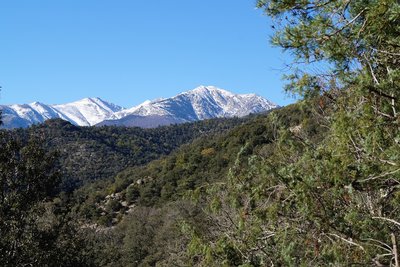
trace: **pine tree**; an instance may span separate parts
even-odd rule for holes
[[[247,158],[240,157],[227,183],[221,187],[214,185],[201,194],[209,205],[210,226],[212,235],[199,235],[194,232],[189,252],[201,264],[255,266],[352,266],[400,266],[398,243],[400,239],[399,191],[400,175],[400,136],[398,115],[400,91],[400,3],[394,0],[303,1],[271,0],[260,0],[257,5],[274,19],[276,32],[271,42],[291,53],[296,67],[287,76],[290,82],[286,88],[289,92],[298,94],[305,99],[296,105],[301,109],[313,108],[312,116],[304,117],[298,125],[288,125],[283,110],[273,112],[269,118],[273,133],[274,141],[260,149],[268,149],[268,157],[252,156],[248,164],[242,164]],[[310,128],[310,122],[323,124],[316,132]]]

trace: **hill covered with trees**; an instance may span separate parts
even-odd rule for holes
[[[36,139],[49,151],[58,153],[58,166],[62,174],[63,181],[62,189],[69,191],[77,188],[88,181],[110,179],[116,174],[126,168],[132,166],[142,165],[169,153],[180,146],[203,135],[211,135],[215,133],[223,132],[245,121],[246,119],[234,118],[230,119],[215,119],[177,125],[168,126],[150,129],[144,129],[136,127],[114,127],[110,126],[96,127],[83,127],[75,126],[68,122],[58,119],[49,120],[42,124],[36,125],[26,129],[17,129],[12,131],[13,135],[17,136],[22,140]]]
[[[295,128],[285,128],[283,122],[278,123],[269,158],[251,157],[249,167],[234,167],[222,187],[217,184],[210,187],[202,197],[208,205],[212,224],[207,235],[198,234],[194,229],[189,249],[196,265],[259,266],[400,266],[398,248],[400,236],[399,197],[400,164],[399,127],[400,68],[400,3],[394,0],[372,1],[272,1],[258,1],[258,6],[277,22],[273,43],[292,53],[297,67],[287,76],[291,82],[285,89],[303,96],[305,103],[317,100],[316,109],[320,115],[319,123],[324,130],[323,138],[316,142],[313,137],[302,132],[304,122]]]
[[[263,123],[259,121],[243,126],[246,131],[235,129],[219,141],[208,141],[198,147],[191,147],[186,155],[183,149],[163,161],[139,171],[128,170],[121,175],[128,185],[115,186],[117,192],[125,190],[125,200],[133,201],[137,208],[121,221],[119,231],[122,264],[167,266],[171,264],[199,266],[399,266],[398,241],[400,237],[399,198],[400,160],[399,131],[400,53],[399,44],[400,6],[398,1],[258,1],[258,6],[277,21],[276,32],[272,42],[291,52],[298,67],[286,76],[290,81],[286,89],[303,97],[303,101],[295,105],[296,111],[308,109],[308,113],[294,112],[302,118],[294,125],[292,116],[283,116],[291,107],[272,112]],[[235,138],[235,132],[245,141],[234,144],[232,150],[225,150],[224,144]],[[191,204],[181,198],[175,202],[174,198],[181,195],[191,198],[195,201]],[[231,156],[225,165],[218,164],[226,152]],[[215,155],[209,160],[201,159],[210,153]],[[167,205],[169,199],[173,202],[176,208]],[[179,206],[182,200],[190,209]],[[193,185],[191,177],[196,177]],[[260,127],[260,131],[251,131]]]
[[[87,223],[95,223],[99,229],[103,229],[105,236],[98,235],[97,238],[107,238],[107,245],[100,247],[101,255],[109,255],[104,260],[117,266],[126,266],[138,262],[143,266],[163,263],[166,267],[177,261],[185,265],[193,261],[187,251],[187,247],[190,243],[192,233],[187,229],[194,229],[201,236],[206,237],[209,230],[213,225],[209,214],[205,197],[208,189],[218,184],[223,187],[213,193],[218,199],[233,168],[246,170],[251,167],[249,160],[256,155],[263,158],[273,157],[278,125],[286,129],[300,129],[303,134],[312,137],[315,143],[322,138],[324,130],[318,123],[318,116],[309,105],[296,104],[283,108],[268,115],[256,116],[231,130],[212,137],[202,137],[189,144],[184,145],[171,154],[146,165],[128,168],[117,175],[113,182],[99,182],[88,185],[75,192],[76,210],[80,218]]]
[[[203,123],[146,130],[117,128],[79,128],[57,121],[8,136],[3,132],[0,160],[2,191],[0,225],[3,236],[0,245],[0,258],[9,265],[26,264],[53,265],[64,260],[63,254],[76,266],[400,266],[398,247],[400,236],[400,133],[399,129],[400,61],[400,3],[394,0],[366,1],[302,1],[260,0],[257,5],[276,21],[273,43],[292,53],[295,66],[287,76],[290,82],[286,89],[303,98],[298,103],[241,122],[233,121],[207,121]],[[53,191],[61,170],[72,183],[69,193]],[[17,135],[23,140],[45,136],[43,147],[11,140]],[[63,149],[58,167],[51,164],[55,148]],[[199,129],[213,133],[201,136]],[[80,183],[89,179],[94,182]]]

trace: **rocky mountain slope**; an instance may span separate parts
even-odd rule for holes
[[[0,106],[2,112],[3,128],[11,129],[12,128],[24,128],[34,124],[38,124],[50,119],[59,118],[70,122],[75,125],[84,126],[90,126],[98,123],[106,119],[112,118],[115,112],[120,112],[123,108],[98,98],[86,98],[75,102],[59,105],[47,105],[39,102],[35,102],[30,104],[14,105],[4,105]]]
[[[182,93],[170,98],[151,101],[147,101],[137,106],[130,109],[119,111],[115,115],[121,119],[103,121],[98,125],[122,125],[129,126],[152,127],[174,123],[188,122],[212,118],[229,117],[242,117],[252,113],[260,113],[277,107],[278,106],[266,99],[254,94],[237,94],[212,86],[201,86],[192,90]]]
[[[16,105],[6,105],[0,106],[2,110],[3,128],[23,128],[35,124],[41,123],[49,119],[60,118],[79,126],[107,125],[126,126],[137,126],[145,128],[150,128],[165,125],[182,123],[214,118],[238,117],[242,117],[252,113],[260,113],[277,107],[278,106],[263,97],[253,94],[235,94],[231,92],[211,86],[201,86],[192,90],[182,93],[170,98],[147,101],[137,106],[127,109],[121,107],[105,101],[99,98],[87,98],[71,103],[56,105],[48,105],[36,102],[30,104]]]

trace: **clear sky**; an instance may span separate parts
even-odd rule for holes
[[[86,97],[98,97],[125,107],[130,107],[149,99],[173,96],[201,85],[213,85],[237,93],[256,93],[269,99],[280,105],[284,105],[294,101],[283,93],[281,77],[285,61],[280,49],[271,47],[269,40],[271,29],[269,18],[255,8],[255,0],[119,0],[1,0],[0,5],[0,66],[1,104],[40,102],[51,104],[71,102]]]

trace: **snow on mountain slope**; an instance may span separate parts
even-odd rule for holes
[[[114,113],[122,110],[122,108],[118,106],[108,102],[104,101],[99,98],[87,98],[71,103],[60,105],[54,105],[53,107],[66,117],[68,121],[81,126],[89,126],[94,125],[106,119],[111,119],[115,118]]]
[[[147,116],[168,116],[173,117],[182,121],[193,121],[221,117],[232,117],[236,116],[241,117],[253,113],[257,113],[269,110],[278,106],[261,97],[254,94],[234,94],[228,91],[211,86],[200,86],[190,91],[182,93],[174,97],[152,101],[147,101],[137,106],[130,109],[124,110],[115,114],[117,118],[122,118],[128,115]]]
[[[71,103],[60,105],[47,105],[37,102],[29,104],[17,105],[4,105],[0,106],[2,112],[3,128],[8,128],[27,127],[33,124],[41,123],[48,119],[59,118],[69,121],[75,125],[84,126],[88,126],[96,124],[106,119],[115,119],[114,113],[122,110],[122,108],[113,104],[109,103],[98,98],[87,98]]]
[[[257,113],[269,110],[278,106],[260,96],[253,94],[235,94],[231,92],[211,86],[200,86],[190,91],[184,92],[173,97],[164,99],[158,99],[151,101],[146,101],[139,105],[129,109],[125,109],[97,98],[87,98],[71,103],[56,105],[47,105],[37,102],[21,105],[6,105],[0,106],[2,112],[3,128],[27,127],[33,124],[41,123],[48,119],[55,118],[60,118],[80,126],[105,125],[116,125],[150,127],[155,127],[175,123],[180,123],[220,117],[241,117],[253,113]]]

